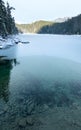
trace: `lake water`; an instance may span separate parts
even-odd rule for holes
[[[10,48],[6,49],[0,50],[0,54],[1,58],[0,63],[0,130],[81,130],[81,36],[76,35],[72,36],[62,35],[19,35],[18,37],[22,39],[23,40],[30,41],[30,43],[28,44],[18,44]]]

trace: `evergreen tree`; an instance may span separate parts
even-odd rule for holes
[[[8,2],[6,7],[5,4],[3,1],[4,0],[0,0],[0,35],[5,36],[7,36],[9,34],[18,33],[17,29],[15,25],[15,21],[11,14],[11,10],[15,8],[9,6],[9,4]]]
[[[4,2],[1,0],[0,1],[0,34],[4,35],[3,36],[7,34],[6,23],[5,24],[6,18],[6,8]]]
[[[6,8],[7,14],[7,25],[6,23],[7,29],[9,34],[12,34],[12,30],[13,30],[12,26],[13,20],[11,14],[12,7],[9,6],[9,3],[7,3],[7,10]]]

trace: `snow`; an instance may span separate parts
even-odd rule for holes
[[[10,35],[5,39],[4,40],[1,36],[0,39],[0,56],[3,56],[3,60],[4,58],[8,59],[6,58],[10,59],[14,59],[16,57],[17,53],[18,46],[19,48],[21,45],[24,46],[22,45],[27,43],[28,45],[29,41],[28,43],[28,39],[27,35],[25,39],[25,37],[22,36],[24,35],[18,35],[20,34],[16,35]]]
[[[14,45],[15,45],[16,42],[20,40],[17,38],[17,35],[14,35],[10,36],[12,35],[9,36],[5,39],[3,39],[0,35],[0,49],[5,49],[10,47]]]

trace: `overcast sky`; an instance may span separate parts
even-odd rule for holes
[[[11,6],[15,7],[15,9],[17,10],[13,11],[13,16],[14,16],[16,21],[19,22],[24,23],[28,23],[38,20],[53,20],[57,18],[66,17],[76,16],[76,15],[81,13],[81,0],[4,0],[5,2],[7,1],[9,2]]]

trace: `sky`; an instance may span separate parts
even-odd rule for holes
[[[81,0],[4,0],[4,2],[8,1],[9,2],[11,6],[15,7],[15,12],[14,10],[12,14],[15,18],[15,21],[19,23],[31,23],[38,20],[46,20],[53,21],[54,19],[66,17],[70,17],[75,16],[81,13]]]

